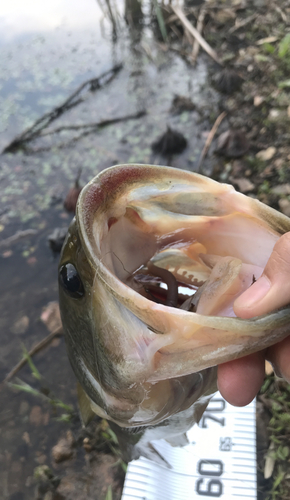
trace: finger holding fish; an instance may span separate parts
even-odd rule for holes
[[[284,339],[261,353],[219,366],[218,373],[218,386],[225,399],[231,403],[243,406],[252,400],[262,385],[264,374],[264,358],[268,359],[272,364],[277,375],[290,382],[290,336]],[[290,303],[290,233],[285,233],[278,240],[260,278],[244,293],[234,302],[234,310],[237,316],[244,318],[248,318],[269,312],[285,306]],[[251,380],[250,384],[243,382]]]
[[[237,316],[244,318],[249,318],[255,316],[264,314],[287,305],[290,303],[290,231],[281,236],[275,245],[268,261],[260,278],[242,295],[236,301],[234,307]]]

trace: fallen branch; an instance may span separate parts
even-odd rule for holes
[[[44,137],[50,135],[61,132],[65,130],[72,130],[89,129],[93,129],[85,132],[90,133],[94,131],[94,129],[101,128],[113,124],[133,119],[137,119],[144,116],[146,114],[146,110],[141,110],[139,112],[119,117],[110,119],[102,120],[98,122],[86,124],[72,125],[65,125],[48,131],[40,134],[40,137]]]
[[[176,14],[180,21],[188,32],[195,38],[203,49],[220,65],[223,66],[222,62],[219,58],[217,54],[210,46],[197,30],[189,21],[180,7],[172,6],[172,8],[175,14]]]
[[[11,141],[3,150],[2,153],[14,152],[20,148],[26,143],[29,142],[39,136],[42,130],[47,127],[50,123],[59,117],[67,111],[84,100],[76,97],[84,90],[84,88],[89,86],[90,90],[94,91],[101,88],[110,82],[122,68],[122,64],[119,64],[99,76],[99,77],[87,80],[78,87],[63,103],[41,117],[35,121],[33,125],[28,128],[18,136]]]
[[[200,169],[202,162],[207,154],[213,139],[215,135],[220,124],[225,117],[226,116],[226,112],[222,112],[218,117],[215,122],[208,136],[201,154],[199,162],[197,169],[197,172],[200,172]]]
[[[231,28],[229,29],[229,33],[233,33],[234,32],[242,27],[246,26],[248,24],[254,20],[254,19],[259,15],[255,13],[245,19],[239,20],[237,18],[235,25]]]
[[[200,10],[197,22],[197,24],[196,28],[199,34],[201,34],[202,33],[205,16],[207,12],[207,7],[203,6]],[[195,63],[199,52],[199,48],[200,46],[199,41],[195,38],[194,40],[192,52],[191,57],[192,62]]]
[[[1,241],[0,242],[0,248],[7,248],[13,244],[17,243],[20,240],[34,235],[37,234],[37,231],[32,229],[28,229],[26,230],[18,231],[13,235]]]
[[[43,339],[30,350],[26,356],[22,358],[18,364],[10,371],[3,381],[1,385],[10,381],[20,370],[23,366],[25,366],[28,361],[29,357],[31,357],[37,353],[51,343],[51,342],[56,336],[64,334],[63,333],[63,331],[62,326],[57,328],[53,331],[46,337]]]

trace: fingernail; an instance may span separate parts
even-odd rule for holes
[[[265,276],[261,276],[258,280],[245,291],[241,296],[237,298],[235,302],[235,306],[239,306],[244,308],[248,308],[262,300],[266,296],[269,291],[271,287],[271,283]]]

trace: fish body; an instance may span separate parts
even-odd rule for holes
[[[82,190],[77,205],[76,215],[69,229],[61,256],[59,269],[60,307],[69,358],[79,383],[79,399],[84,422],[94,413],[110,420],[119,433],[127,459],[137,458],[141,454],[151,458],[156,455],[150,441],[163,436],[175,445],[184,443],[184,432],[199,420],[211,396],[216,390],[216,365],[262,349],[284,338],[287,334],[290,321],[290,309],[286,308],[267,315],[246,320],[234,317],[233,306],[235,299],[261,275],[278,237],[290,230],[290,219],[256,200],[236,192],[232,186],[221,184],[198,174],[172,168],[146,165],[120,165],[103,171]]]

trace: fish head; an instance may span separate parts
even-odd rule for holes
[[[168,167],[140,165],[120,165],[103,171],[81,191],[75,217],[70,227],[62,252],[59,269],[60,306],[68,353],[72,366],[94,412],[124,427],[154,425],[187,408],[216,390],[216,365],[267,347],[286,336],[290,318],[288,308],[262,317],[245,320],[234,317],[233,306],[235,299],[261,275],[274,246],[280,235],[290,230],[290,219],[255,200],[236,192],[233,187],[193,173]],[[175,304],[166,300],[175,287]]]

